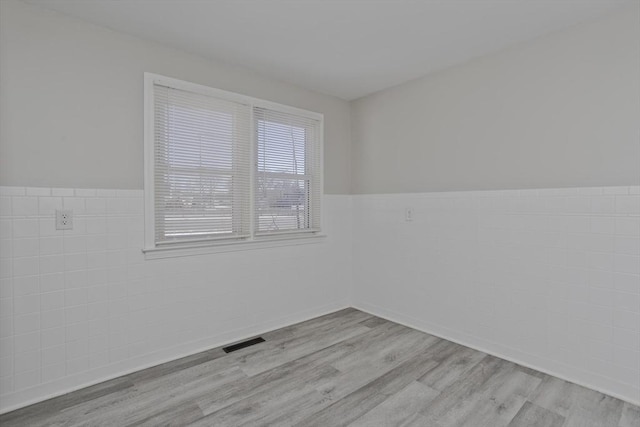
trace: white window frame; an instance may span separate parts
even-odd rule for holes
[[[146,258],[150,259],[264,248],[268,247],[314,243],[320,242],[318,238],[327,237],[321,232],[324,228],[323,177],[324,118],[323,114],[210,87],[152,73],[144,72],[144,194],[145,244],[143,250]],[[242,239],[184,243],[158,246],[155,241],[155,219],[154,168],[155,164],[154,153],[155,148],[154,133],[154,84],[197,93],[248,105],[251,109],[250,178],[250,237]],[[279,234],[255,235],[255,182],[257,142],[255,138],[253,107],[259,107],[309,118],[318,121],[320,166],[317,172],[320,198],[320,230],[285,232]]]

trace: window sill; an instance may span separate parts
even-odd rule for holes
[[[146,260],[169,258],[188,256],[240,251],[255,250],[277,247],[313,244],[322,242],[326,236],[325,234],[308,235],[279,237],[260,238],[252,240],[232,241],[209,243],[198,245],[186,245],[155,248],[148,248],[142,249]]]

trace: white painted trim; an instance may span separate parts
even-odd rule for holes
[[[479,198],[490,198],[512,196],[534,196],[534,195],[546,197],[587,196],[610,195],[638,195],[640,190],[640,185],[626,185],[624,186],[571,187],[537,187],[522,189],[488,189],[466,190],[436,190],[409,192],[387,193],[356,193],[351,196],[358,197],[384,198],[395,197],[401,198],[408,197],[424,197],[447,198],[454,197],[475,196]]]
[[[4,400],[10,400],[11,395],[25,395],[30,391],[34,391],[34,397],[23,399],[17,404],[11,404],[0,409],[0,415],[37,403],[75,391],[136,372],[208,350],[224,346],[289,326],[342,310],[349,307],[348,301],[337,301],[315,309],[307,310],[275,320],[223,334],[211,339],[198,341],[196,342],[209,341],[200,345],[195,350],[179,353],[175,356],[161,358],[154,362],[142,364],[134,368],[124,369],[115,374],[105,375],[98,379],[69,385],[55,392],[37,396],[37,387],[2,396]],[[64,382],[73,383],[73,377],[66,377]],[[81,373],[77,376],[82,376],[91,371]]]
[[[144,251],[146,259],[153,259],[255,249],[268,247],[285,246],[284,240],[290,240],[290,245],[312,243],[311,239],[325,236],[320,234],[309,235],[323,230],[324,224],[324,118],[323,114],[236,93],[152,73],[144,72],[144,79],[144,231]],[[152,113],[154,105],[154,91],[152,87],[156,84],[210,96],[247,105],[251,109],[250,132],[250,187],[249,196],[250,220],[249,227],[250,235],[246,238],[231,241],[222,239],[217,241],[186,243],[182,246],[178,245],[157,246],[155,240],[154,165],[154,117]],[[320,204],[320,230],[304,230],[281,233],[276,233],[268,237],[255,234],[255,189],[256,143],[254,119],[254,107],[258,107],[291,114],[315,120],[319,123],[318,138],[314,147],[319,151],[320,166],[318,171],[319,199],[314,202]]]
[[[155,247],[155,240],[154,179],[154,114],[151,113],[154,103],[154,93],[153,89],[154,75],[149,73],[144,73],[144,188],[143,192],[144,200],[144,247]]]
[[[145,80],[148,78],[151,82],[151,86],[155,83],[178,89],[197,93],[248,105],[248,106],[272,109],[283,112],[293,114],[320,121],[324,120],[324,114],[302,109],[295,107],[266,100],[228,91],[223,90],[182,80],[148,72],[144,72]]]
[[[170,357],[165,357],[151,363],[146,363],[134,368],[124,369],[116,374],[105,375],[99,379],[72,385],[56,392],[21,400],[19,404],[14,404],[0,409],[0,414],[6,413],[87,387],[107,381],[142,370],[208,350],[226,345],[321,316],[351,307],[373,315],[408,327],[491,355],[558,378],[608,395],[638,406],[640,401],[635,401],[621,395],[581,381],[577,381],[557,372],[539,367],[482,347],[477,345],[471,345],[463,340],[449,337],[441,333],[435,333],[427,328],[418,326],[419,321],[379,307],[368,303],[349,303],[345,301],[338,301],[322,307],[286,316],[276,320],[220,335],[207,344],[203,344],[196,349]],[[17,393],[23,395],[33,389],[28,389]],[[72,382],[73,377],[69,377],[66,382]],[[2,396],[6,399],[12,395]]]
[[[192,244],[181,246],[165,246],[142,250],[147,260],[217,253],[264,249],[278,247],[321,243],[327,236],[323,234],[300,233],[300,235],[294,236],[288,235],[284,236],[282,235],[272,236],[263,239],[257,238],[253,240],[233,241],[217,241],[201,244],[200,246]]]
[[[503,354],[497,351],[487,349],[481,346],[469,343],[461,339],[451,337],[441,333],[435,332],[425,327],[419,326],[422,322],[409,316],[405,316],[390,310],[389,310],[364,302],[352,303],[352,307],[359,310],[367,313],[402,325],[461,345],[517,364],[572,383],[607,395],[640,407],[640,400],[635,401],[627,396],[622,395],[582,381],[570,378],[563,374],[531,364]]]
[[[255,210],[255,196],[256,174],[258,163],[257,159],[256,138],[256,128],[253,109],[251,112],[250,127],[250,141],[249,160],[250,164],[249,173],[249,239],[253,238],[255,235],[257,216]]]
[[[318,172],[320,176],[318,181],[320,186],[319,191],[320,196],[316,203],[320,203],[320,209],[319,209],[321,217],[320,220],[320,229],[325,230],[324,191],[324,117],[320,118],[319,133],[319,137],[318,146],[320,161],[320,167]]]

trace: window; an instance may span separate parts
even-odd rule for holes
[[[255,200],[255,234],[259,235],[288,232],[302,230],[319,231],[320,226],[319,221],[320,217],[318,201],[320,197],[318,175],[320,155],[316,151],[319,144],[315,143],[318,139],[318,122],[308,118],[258,107],[254,107],[254,120],[256,140],[256,162],[254,196]]]
[[[309,236],[321,230],[322,115],[236,94],[147,73],[145,77],[145,166],[146,250],[193,247]]]

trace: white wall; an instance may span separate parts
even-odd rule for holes
[[[611,394],[640,404],[640,186],[528,190],[481,191],[354,196],[354,306],[373,313]],[[413,207],[414,221],[404,221],[406,207]]]
[[[609,15],[357,100],[352,105],[352,185],[354,194],[354,305],[368,311],[615,395],[636,403],[640,402],[640,205],[640,2]],[[404,208],[413,206],[415,221],[404,222]]]
[[[148,261],[144,261],[140,251],[143,235],[142,190],[0,187],[0,411],[130,371],[301,320],[351,304],[362,309],[636,402],[640,401],[640,186],[535,190],[343,196],[325,196],[328,240],[316,244]],[[53,209],[63,206],[75,210],[75,230],[54,231]],[[404,207],[413,207],[414,221],[404,221]]]
[[[348,293],[351,281],[351,196],[325,196],[325,229],[328,237],[312,244],[145,261],[141,250],[143,243],[143,190],[0,187],[0,412],[95,382],[310,318],[348,306]],[[56,231],[54,225],[54,210],[61,207],[74,209],[74,230]]]
[[[147,71],[319,112],[325,114],[325,192],[331,194],[350,193],[350,123],[349,104],[342,100],[262,77],[249,71],[206,60],[190,54],[92,25],[54,12],[13,0],[1,0],[0,5],[0,161],[0,184],[22,186],[108,188],[142,189],[143,184],[143,73]]]
[[[366,97],[354,102],[352,112],[353,131],[352,184],[354,193],[388,193],[461,190],[542,188],[640,184],[640,144],[638,119],[640,112],[640,2],[604,18],[522,44]]]
[[[11,0],[0,1],[0,185],[0,304],[0,411],[132,370],[310,317],[352,302],[361,308],[638,402],[640,334],[639,187],[602,187],[540,191],[423,193],[428,190],[493,188],[570,187],[638,184],[640,173],[637,118],[640,114],[637,10],[630,10],[513,48],[354,102],[353,158],[350,153],[350,108],[345,102],[271,80]],[[318,244],[149,261],[142,260],[142,73],[146,70],[325,113],[325,190],[330,193],[348,193],[351,167],[356,193],[417,192],[394,195],[325,196],[328,239]],[[62,205],[74,209],[77,227],[70,233],[52,230],[54,209]],[[414,207],[415,221],[403,222],[405,206]]]
[[[143,246],[142,188],[143,184],[143,72],[148,71],[323,113],[325,117],[325,192],[341,194],[350,192],[350,118],[348,102],[313,92],[100,27],[18,1],[1,0],[0,9],[0,271],[0,412],[134,370],[312,317],[347,305],[351,278],[351,222],[350,197],[325,195],[325,230],[329,237],[314,244],[145,261],[140,250]],[[73,209],[75,221],[74,231],[56,231],[53,227],[55,209],[64,206]]]

